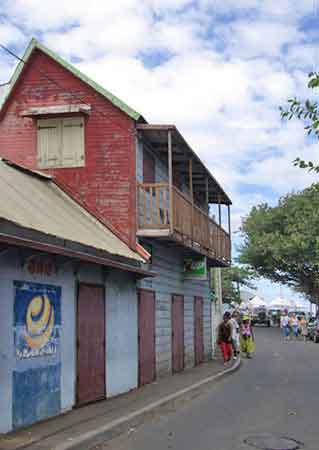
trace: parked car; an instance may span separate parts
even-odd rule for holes
[[[277,309],[271,309],[267,311],[270,319],[271,326],[280,326],[280,323],[281,311]]]
[[[310,318],[309,322],[308,323],[308,339],[314,341],[315,343],[319,343],[319,320],[315,318]]]
[[[267,325],[265,326],[270,327],[271,323],[270,317],[268,313],[266,308],[262,307],[260,307],[255,309],[254,309],[252,314],[252,318],[251,320],[253,325],[258,324]]]

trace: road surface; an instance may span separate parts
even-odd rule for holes
[[[313,450],[319,450],[319,395],[318,391],[319,377],[319,344],[299,342],[281,343],[279,329],[256,327],[256,336],[257,352],[253,360],[244,360],[242,368],[238,372],[218,383],[199,397],[165,416],[159,416],[136,429],[98,447],[99,450],[232,450],[237,449],[249,450],[256,448],[272,450],[290,450],[298,447]],[[305,444],[299,446],[294,440]]]

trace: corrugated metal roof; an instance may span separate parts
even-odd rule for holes
[[[1,194],[0,211],[0,218],[10,221],[22,227],[38,231],[48,235],[75,242],[122,257],[132,259],[143,263],[143,259],[116,236],[105,226],[96,219],[57,186],[51,178],[38,172],[27,171],[0,159],[0,190]]]
[[[25,64],[28,60],[35,49],[39,49],[77,77],[90,86],[96,91],[110,101],[117,107],[124,112],[134,120],[138,120],[143,117],[136,111],[110,92],[87,76],[71,64],[36,40],[37,39],[32,38],[21,60],[17,66],[10,81],[10,85],[8,90],[5,94],[3,101],[3,105],[10,95],[11,92],[19,78]],[[0,103],[0,109],[1,107],[1,101]]]

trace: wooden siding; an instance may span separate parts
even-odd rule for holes
[[[184,339],[185,361],[185,367],[192,367],[194,364],[194,323],[193,302],[194,296],[199,296],[203,297],[204,323],[204,356],[206,360],[211,358],[212,345],[211,340],[211,315],[209,293],[209,282],[196,280],[184,280],[183,275],[183,261],[184,257],[181,249],[169,247],[164,243],[160,243],[152,240],[152,264],[151,269],[155,271],[158,275],[153,280],[147,279],[139,281],[139,287],[154,290],[156,299],[156,368],[158,376],[166,375],[171,373],[171,298],[172,293],[184,296],[184,326],[185,330]]]
[[[158,157],[153,153],[155,164],[155,184],[143,184],[143,164],[144,144],[139,141],[137,143],[136,162],[137,186],[137,219],[138,235],[142,237],[155,237],[162,236],[164,232],[173,240],[181,242],[190,248],[195,248],[205,255],[221,262],[221,265],[229,264],[231,254],[231,241],[228,233],[206,214],[204,204],[199,207],[192,204],[189,194],[189,190],[186,185],[182,185],[180,189],[174,187],[172,193],[173,201],[171,203],[168,181],[168,169]],[[173,202],[173,213],[170,217],[170,209]],[[171,216],[173,223],[168,222]]]
[[[20,115],[27,108],[61,106],[79,103],[79,98],[85,97],[85,101],[91,106],[91,114],[84,118],[85,148],[85,167],[47,169],[80,202],[101,218],[107,226],[111,226],[122,239],[134,249],[136,241],[136,192],[135,153],[135,121],[112,103],[51,58],[40,51],[35,49],[8,102],[4,117],[0,121],[0,155],[33,169],[38,169],[37,154],[37,137],[36,122],[34,118],[24,117]],[[47,73],[54,83],[42,76],[39,68]],[[74,99],[66,94],[65,90],[74,92]],[[62,85],[65,89],[59,87],[55,82]]]

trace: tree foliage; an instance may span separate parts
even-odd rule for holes
[[[222,282],[222,294],[224,303],[240,303],[240,287],[244,286],[249,288],[254,289],[253,279],[257,276],[253,270],[249,268],[237,266],[233,266],[229,268],[224,268],[221,270]]]
[[[288,100],[288,105],[285,107],[280,107],[281,115],[282,119],[286,120],[290,120],[294,118],[302,120],[305,125],[305,129],[308,135],[312,135],[319,140],[319,118],[318,105],[317,101],[308,99],[304,100],[301,100],[296,97]],[[303,168],[319,173],[319,165],[318,165],[311,161],[305,161],[298,157],[294,161],[294,165]],[[319,73],[313,72],[309,74],[308,88],[315,89],[319,87]]]
[[[315,184],[301,192],[288,194],[280,199],[278,205],[274,207],[264,204],[252,208],[249,214],[243,221],[241,230],[244,240],[240,250],[240,261],[251,266],[260,276],[265,277],[275,282],[279,282],[288,285],[304,295],[314,303],[319,303],[319,213],[319,184]]]

